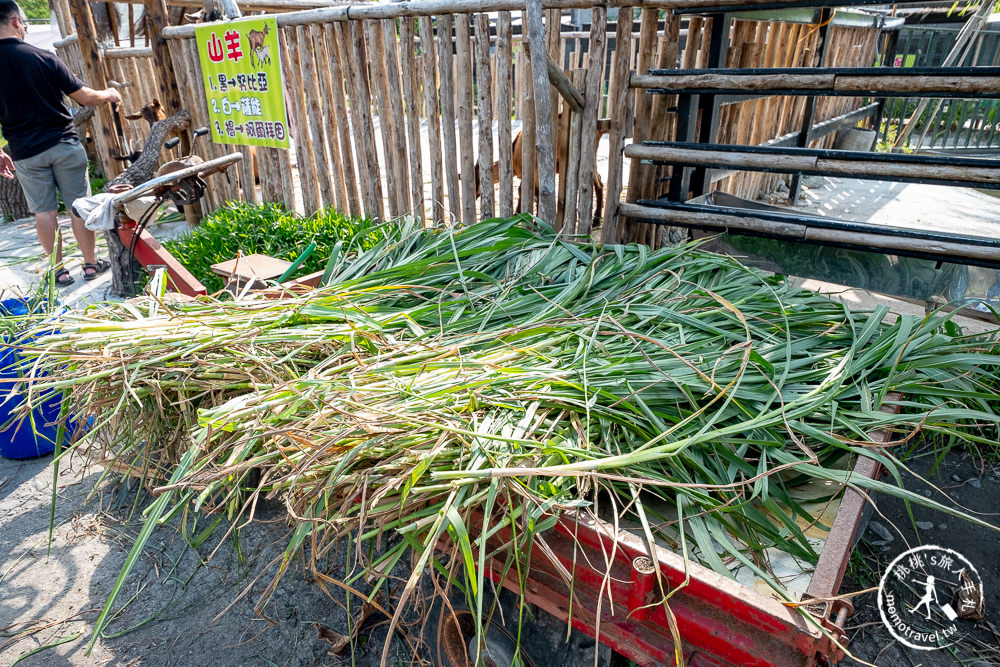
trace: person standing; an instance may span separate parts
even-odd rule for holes
[[[89,194],[86,152],[77,135],[63,96],[67,95],[81,105],[88,106],[121,102],[121,95],[111,87],[100,92],[87,87],[54,54],[24,43],[27,27],[26,15],[15,0],[0,0],[0,130],[8,143],[9,156],[0,148],[0,177],[17,178],[24,192],[30,211],[35,215],[38,238],[46,254],[55,258],[55,281],[59,286],[72,284],[74,280],[62,263],[62,241],[57,224],[58,190],[69,211],[73,232],[84,259],[83,280],[92,280],[109,268],[110,262],[95,256],[96,236],[71,209],[72,201]]]

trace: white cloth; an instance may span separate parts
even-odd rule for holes
[[[86,228],[95,231],[102,231],[114,228],[115,212],[112,201],[116,194],[105,192],[86,197],[76,199],[73,203],[73,207],[84,221]],[[144,196],[123,205],[124,211],[126,215],[136,221],[141,220],[150,208],[157,205],[157,198],[153,196]]]
[[[104,192],[87,197],[82,197],[75,200],[72,205],[77,214],[82,218],[87,229],[94,231],[100,231],[114,229],[115,211],[112,201],[116,194]]]

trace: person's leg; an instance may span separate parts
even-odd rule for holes
[[[70,209],[69,214],[71,221],[73,232],[83,256],[85,264],[96,264],[97,261],[95,252],[96,242],[96,236],[95,232],[86,228],[83,220],[75,215],[74,215]]]
[[[50,153],[54,148],[35,156],[15,162],[15,174],[22,188],[30,211],[35,214],[37,235],[46,255],[52,256],[54,252],[57,264],[62,262],[61,245],[56,218],[58,203],[56,196],[56,184],[50,161]]]
[[[87,171],[88,163],[86,152],[82,144],[78,142],[63,142],[53,149],[57,152],[53,157],[53,174],[58,188],[70,218],[74,235],[78,243],[85,264],[90,265],[98,264],[95,253],[96,237],[95,232],[86,228],[83,220],[73,213],[72,205],[76,199],[88,196],[90,191]]]
[[[51,257],[55,252],[55,261],[57,265],[62,264],[62,240],[59,232],[57,220],[57,211],[35,212],[36,226],[36,231],[40,242],[46,255]]]

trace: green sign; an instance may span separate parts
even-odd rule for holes
[[[275,17],[232,21],[222,24],[207,24],[196,28],[196,36],[213,140],[217,143],[289,148],[288,124],[283,94],[277,24]]]

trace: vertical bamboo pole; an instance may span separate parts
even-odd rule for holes
[[[381,29],[383,49],[383,62],[385,73],[386,96],[389,104],[389,116],[394,158],[386,155],[386,169],[394,168],[396,172],[395,176],[397,205],[400,215],[410,214],[418,203],[410,204],[410,191],[406,188],[409,181],[410,171],[406,141],[406,130],[403,112],[406,101],[402,98],[396,29],[396,19],[381,21]]]
[[[385,70],[385,48],[382,36],[382,24],[378,21],[365,21],[364,26],[369,45],[378,50],[372,53],[381,56],[370,60],[372,90],[375,94],[375,103],[378,108],[378,125],[379,133],[382,137],[382,164],[385,168],[385,180],[386,194],[389,201],[389,217],[397,218],[405,213],[406,209],[402,207],[398,190],[404,186],[397,180],[398,172],[394,163],[396,157],[395,134],[389,109],[389,99],[386,87],[388,77]]]
[[[420,16],[419,21],[422,75],[422,83],[428,126],[428,162],[431,180],[432,219],[435,223],[445,220],[444,195],[442,176],[441,129],[436,70],[437,60],[433,25],[429,16]]]
[[[650,113],[650,124],[647,130],[649,140],[668,140],[674,137],[676,132],[676,115],[671,116],[667,112],[668,106],[677,106],[677,95],[654,95],[651,100]],[[664,20],[664,32],[660,39],[656,62],[656,67],[662,69],[672,69],[676,67],[678,57],[679,43],[676,37],[678,21],[677,17],[667,15]],[[651,165],[644,170],[646,187],[646,196],[652,198],[660,197],[661,192],[661,179],[666,175],[668,168],[661,165]],[[657,226],[651,230],[663,230],[663,226]]]
[[[510,217],[513,213],[513,189],[511,139],[511,93],[512,43],[511,36],[512,22],[510,12],[500,11],[497,20],[497,40],[496,47],[497,75],[496,116],[498,120],[498,180],[499,184],[498,213],[501,217]]]
[[[639,32],[639,52],[636,70],[637,74],[646,74],[651,67],[656,53],[658,14],[656,9],[642,9]],[[651,130],[653,99],[645,91],[639,90],[635,93],[635,113],[634,141],[639,142],[649,139]],[[629,202],[649,195],[648,187],[649,173],[651,166],[642,164],[640,160],[632,159],[630,167]],[[687,48],[690,49],[692,39],[697,39],[697,28],[702,20],[694,16],[689,23]]]
[[[577,210],[577,233],[590,235],[595,215],[603,214],[594,210],[593,197],[597,171],[596,162],[596,125],[602,100],[603,78],[603,68],[605,60],[607,24],[607,8],[598,6],[593,9],[588,63],[584,82],[585,90],[585,105],[582,115],[582,136],[580,160],[579,191]]]
[[[490,57],[490,33],[489,18],[487,14],[479,13],[475,18],[476,92],[477,97],[478,137],[478,176],[480,187],[480,215],[482,219],[493,217],[495,212],[494,201],[493,169],[492,100]]]
[[[556,183],[556,217],[554,225],[561,232],[566,199],[567,175],[566,166],[568,157],[570,138],[570,126],[574,113],[558,94],[554,97],[554,109],[560,109],[553,117],[554,151],[554,174],[557,178]],[[575,210],[575,205],[571,208]]]
[[[207,114],[207,102],[199,59],[197,53],[197,46],[192,38],[180,41],[183,52],[183,61],[180,68],[188,73],[188,80],[198,83],[191,88],[194,95],[194,108],[190,110],[192,117],[192,127],[198,127],[202,118]],[[206,179],[206,191],[202,202],[204,211],[208,213],[219,207],[226,200],[220,192],[222,186],[218,178]],[[214,150],[214,144],[203,139],[192,148],[198,148],[198,154],[205,159],[211,159],[215,157]]]
[[[315,62],[316,44],[314,26],[297,26],[295,34],[298,41],[302,75],[299,87],[304,98],[303,109],[311,145],[306,148],[311,158],[306,162],[313,171],[313,180],[317,184],[318,196],[318,208],[332,207],[334,202],[333,189],[330,177],[331,170],[327,157],[327,142],[322,124],[324,109],[320,103],[321,99],[330,99],[321,97],[319,85],[320,74]]]
[[[297,172],[302,198],[304,213],[309,216],[320,208],[320,195],[316,175],[315,156],[310,145],[309,135],[310,131],[308,114],[302,77],[302,51],[309,47],[297,39],[295,25],[279,29],[280,47],[285,55],[288,66],[283,75],[286,86],[286,104],[290,107],[294,132],[290,132],[295,147]]]
[[[158,98],[164,106],[168,115],[181,111],[180,94],[177,86],[174,64],[162,33],[163,28],[169,25],[168,11],[165,0],[145,0],[146,22],[146,37],[152,51],[152,63],[156,76],[156,82],[159,93]],[[203,209],[200,202],[184,207],[185,215],[189,224],[196,224],[200,221]],[[179,149],[182,154],[189,154],[192,148],[187,133],[181,133]],[[199,76],[198,84],[199,88],[204,85]]]
[[[437,49],[440,74],[440,93],[441,115],[445,164],[445,173],[448,195],[448,205],[453,225],[461,220],[461,197],[459,193],[459,174],[456,144],[455,79],[453,65],[453,15],[443,15],[438,19],[437,34]]]
[[[631,7],[619,10],[615,39],[616,44],[612,59],[609,93],[609,115],[613,120],[609,140],[608,179],[605,204],[602,237],[604,243],[618,243],[623,240],[623,235],[618,210],[622,193],[623,153],[626,136],[631,136],[634,105],[630,104],[635,98],[629,87],[632,46],[633,17]]]
[[[539,217],[551,224],[556,220],[556,200],[551,119],[553,110],[549,93],[545,44],[545,29],[542,19],[541,0],[526,0],[527,23],[526,27],[531,67],[535,112],[535,152],[538,165]],[[531,169],[528,165],[522,164],[522,174]],[[558,30],[558,25],[549,27],[553,30]]]
[[[344,24],[336,23],[332,26],[338,38],[341,68],[349,82],[350,105],[355,153],[358,160],[358,174],[365,205],[365,214],[376,221],[384,217],[384,206],[371,111],[371,94],[369,86],[367,50],[361,22],[351,20]],[[347,63],[352,63],[352,67],[346,67]]]
[[[318,67],[317,77],[319,81],[321,99],[324,101],[323,115],[316,119],[318,125],[325,118],[325,131],[329,152],[329,162],[330,172],[328,178],[331,186],[336,209],[342,212],[349,211],[350,205],[347,190],[340,126],[346,121],[346,116],[343,112],[344,107],[343,88],[335,88],[334,81],[339,84],[339,66],[329,49],[330,24],[312,24],[310,28],[311,38],[315,47],[317,61],[326,65]]]
[[[640,21],[638,53],[636,72],[640,74],[648,73],[656,53],[658,14],[657,9],[643,9]],[[649,139],[651,130],[652,98],[641,90],[637,90],[635,96],[633,141],[637,143]],[[628,197],[630,202],[649,195],[653,166],[642,164],[639,159],[632,159],[630,163]],[[624,240],[629,241],[646,242],[650,224],[631,222],[624,231]],[[692,39],[697,40],[698,36],[696,29],[702,20],[696,16],[689,20],[688,41],[686,51],[691,49]]]
[[[360,174],[356,173],[354,165],[354,152],[352,148],[350,123],[346,101],[349,96],[346,91],[340,51],[333,26],[328,23],[322,26],[324,37],[324,59],[329,63],[327,81],[330,90],[329,97],[333,105],[333,113],[336,117],[336,127],[340,155],[337,161],[338,167],[337,177],[341,179],[341,196],[346,204],[346,210],[353,216],[358,217],[362,215],[362,208],[359,201],[358,182]]]
[[[419,104],[420,98],[416,75],[415,19],[411,17],[402,17],[400,23],[401,56],[400,61],[403,91],[403,101],[405,105],[407,137],[409,152],[410,197],[413,214],[423,220],[427,218],[425,204]]]
[[[527,34],[522,34],[522,52],[524,64],[521,72],[524,114],[522,118],[522,133],[521,180],[519,190],[519,208],[521,212],[534,213],[536,209],[535,203],[536,199],[538,168],[535,158],[536,134],[536,121],[534,85],[534,76],[531,64]],[[528,21],[528,12],[524,11],[522,15],[522,26],[526,26]]]
[[[560,122],[560,126],[566,128],[566,158],[560,169],[560,223],[558,228],[563,235],[572,236],[578,233],[577,224],[577,203],[581,166],[581,127],[582,113],[573,111],[567,103],[563,108],[563,115],[559,118],[569,123]],[[576,68],[569,73],[570,79],[575,87],[582,88],[586,73]]]
[[[473,143],[473,134],[472,127],[473,113],[472,104],[474,92],[473,85],[473,68],[471,48],[470,16],[466,14],[457,14],[455,18],[456,24],[455,46],[456,50],[455,65],[456,76],[455,93],[459,124],[459,141],[463,148],[460,152],[462,201],[462,224],[469,225],[476,223],[475,179],[474,172],[475,168],[472,149]]]
[[[560,68],[565,68],[564,45],[561,33],[561,21],[562,11],[558,9],[550,9],[543,12],[544,22],[546,29],[545,37],[546,51],[554,60]],[[551,85],[548,89],[551,108],[551,122],[553,126],[553,133],[558,123],[557,119],[561,97]],[[560,153],[557,147],[555,153],[556,165],[554,169],[555,176],[559,174],[558,157]]]

